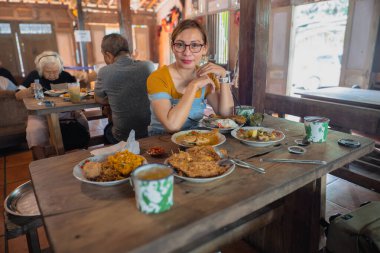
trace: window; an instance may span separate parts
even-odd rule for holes
[[[0,23],[0,34],[11,34],[11,28],[9,23]]]
[[[209,58],[214,61],[218,64],[226,65],[228,61],[228,56],[229,34],[229,11],[221,12],[220,13],[214,14],[208,16],[208,23],[207,27],[209,42]]]
[[[314,3],[296,6],[294,10],[293,20],[292,20],[294,32],[294,48],[292,52],[292,63],[289,70],[290,75],[291,93],[296,89],[305,89],[310,90],[333,86],[339,86],[341,70],[341,58],[343,53],[343,49],[348,11],[349,0],[336,0],[334,1]]]
[[[52,29],[51,24],[30,24],[22,23],[24,24],[19,24],[20,32],[22,34],[50,34],[52,33]]]
[[[107,25],[105,28],[105,35],[111,34],[114,33],[120,34],[120,28],[119,26],[115,26]]]

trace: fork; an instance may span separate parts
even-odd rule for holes
[[[262,174],[266,173],[265,169],[263,168],[257,167],[251,164],[246,162],[239,159],[226,158],[224,154],[216,147],[214,147],[215,152],[218,154],[221,159],[222,157],[222,164],[224,159],[224,161],[229,161],[233,163],[238,166],[251,169],[257,172]]]

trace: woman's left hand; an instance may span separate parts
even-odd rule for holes
[[[196,73],[198,77],[206,75],[210,73],[212,73],[220,77],[225,77],[226,75],[226,70],[222,67],[213,63],[210,62],[197,69]]]

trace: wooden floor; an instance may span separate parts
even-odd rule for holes
[[[327,176],[327,203],[326,218],[336,213],[346,213],[359,207],[361,203],[369,201],[380,200],[380,194],[331,175]],[[0,164],[0,182],[1,190],[0,197],[1,203],[3,203],[6,196],[18,186],[30,179],[28,167],[32,159],[32,153],[24,148],[22,149],[1,151]],[[14,253],[23,253],[28,252],[25,235],[8,241],[9,252]],[[257,252],[242,241],[226,247],[221,250],[223,253],[236,252]],[[4,229],[4,217],[0,214],[0,252],[5,252]],[[40,227],[39,234],[41,248],[45,249],[49,247],[44,229]],[[91,134],[101,130],[104,126],[100,121],[99,125],[94,125],[90,126]],[[2,215],[4,211],[3,205],[1,205],[0,210]]]

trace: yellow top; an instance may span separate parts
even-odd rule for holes
[[[169,98],[176,99],[180,99],[183,95],[176,90],[167,65],[164,66],[155,71],[148,77],[147,81],[147,85],[148,95],[153,99],[160,99],[164,98],[171,99]],[[216,87],[216,91],[220,89],[220,85],[214,74],[208,74],[211,79],[214,83]],[[212,92],[211,86],[207,86],[205,97]],[[201,88],[196,93],[196,98],[201,98]],[[168,95],[164,95],[165,92]]]

